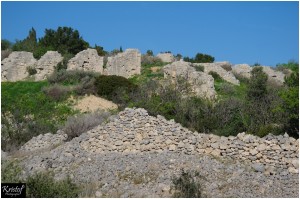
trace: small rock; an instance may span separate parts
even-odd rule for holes
[[[252,166],[253,169],[258,172],[264,172],[265,169],[263,164],[259,163],[254,163]]]
[[[169,150],[171,151],[175,151],[176,150],[176,146],[173,144],[169,146]]]
[[[293,167],[289,167],[288,170],[290,173],[295,173],[293,174],[299,173],[298,169],[297,169]]]
[[[98,198],[102,197],[102,192],[100,191],[96,191],[95,196]]]

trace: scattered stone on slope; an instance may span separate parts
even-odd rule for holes
[[[37,72],[35,75],[35,80],[38,81],[44,80],[55,71],[55,67],[60,63],[63,61],[63,56],[62,58],[61,54],[56,51],[47,51],[47,53],[42,56],[37,62],[35,68]]]
[[[250,65],[246,64],[236,64],[238,65],[234,65],[232,69],[233,74],[239,77],[247,78],[250,79],[251,75],[252,67],[251,69]]]
[[[125,52],[119,53],[116,55],[112,57],[108,57],[108,60],[106,65],[106,69],[104,70],[104,74],[107,75],[113,75],[122,76],[126,78],[129,78],[135,75],[137,75],[141,74],[141,53],[136,49],[126,49]]]
[[[176,60],[173,54],[171,53],[160,53],[155,56],[159,58],[164,62],[169,63],[176,61]]]
[[[214,80],[212,76],[200,71],[196,71],[192,66],[191,63],[186,62],[182,61],[178,61],[167,65],[163,67],[164,74],[164,78],[169,79],[171,79],[173,83],[178,82],[180,83],[180,80],[183,79],[183,81],[187,81],[191,86],[192,91],[196,96],[203,97],[209,99],[214,99],[216,96],[216,92],[214,86]]]
[[[95,49],[89,49],[81,51],[77,54],[76,55],[76,56],[69,60],[67,70],[80,70],[96,72],[103,74],[103,57],[100,57]]]
[[[227,81],[235,85],[240,85],[239,80],[236,79],[231,70],[228,71],[226,70],[222,67],[226,67],[231,68],[231,64],[228,62],[216,62],[214,63],[195,63],[192,65],[198,66],[200,66],[199,65],[204,67],[204,72],[208,74],[210,71],[215,72],[220,75],[220,77],[226,81]]]
[[[1,81],[8,81],[13,82],[18,81],[25,80],[29,75],[27,68],[30,67],[34,68],[35,65],[37,60],[34,58],[32,52],[16,51],[10,54],[9,57],[1,61]]]

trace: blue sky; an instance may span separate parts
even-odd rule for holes
[[[299,2],[293,2],[5,2],[1,1],[1,38],[10,40],[23,39],[27,36],[30,28],[34,27],[37,32],[38,37],[42,37],[46,28],[57,29],[58,26],[69,26],[78,30],[85,40],[93,46],[97,44],[103,46],[105,50],[110,51],[121,46],[123,49],[130,48],[137,48],[144,54],[149,48],[156,54],[162,51],[170,51],[175,54],[179,53],[183,55],[192,57],[198,52],[213,55],[216,61],[229,61],[234,64],[243,63],[253,64],[257,62],[264,65],[274,66],[278,63],[287,62],[292,59],[298,61],[299,57]]]

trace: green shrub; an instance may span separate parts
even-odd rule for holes
[[[82,80],[86,81],[87,78],[91,79],[97,77],[99,74],[93,72],[80,70],[58,70],[60,71],[55,71],[52,75],[47,78],[50,84],[57,84],[70,85],[74,85],[79,84]]]
[[[32,176],[28,177],[26,184],[28,188],[27,195],[27,197],[34,198],[69,198],[78,197],[78,195],[80,191],[79,187],[70,180],[70,178],[64,179],[65,180],[55,181],[55,180],[52,174],[48,173],[39,173]]]
[[[215,59],[215,58],[210,55],[199,53],[197,53],[195,57],[195,58],[184,57],[183,60],[187,62],[196,63],[213,63]]]
[[[213,77],[215,81],[222,81],[223,80],[217,72],[211,71],[209,73],[207,73]]]
[[[34,67],[30,66],[29,65],[26,69],[30,76],[33,75],[34,75],[38,72],[37,71]]]
[[[148,65],[154,65],[152,66],[157,65],[161,65],[163,63],[161,59],[157,57],[151,56],[147,54],[148,55],[142,55],[141,59],[141,63],[143,66]]]
[[[121,88],[127,92],[130,92],[136,89],[136,85],[135,85],[129,81],[129,80],[124,77],[112,75],[113,76],[107,76],[101,75],[97,77],[96,78],[95,85],[97,90],[97,94],[106,98],[110,100],[112,100],[117,93],[117,91]]]
[[[176,176],[172,178],[172,186],[171,186],[174,191],[173,197],[178,198],[199,198],[203,197],[202,193],[202,189],[199,176],[199,173],[190,171],[185,172],[182,168],[181,173],[182,174],[178,177],[176,177]]]
[[[6,161],[1,160],[1,183],[16,183],[21,182],[20,177],[22,169],[21,168],[19,165],[19,162],[15,160],[4,160]]]
[[[42,90],[44,93],[52,99],[56,101],[60,101],[66,99],[67,96],[70,91],[70,89],[69,88],[62,85],[56,84],[52,85],[51,85],[47,87],[44,87]]]
[[[204,66],[200,65],[194,65],[194,69],[195,67],[196,71],[199,71],[204,72]]]
[[[96,111],[98,112],[84,114],[82,115],[70,116],[67,120],[63,128],[64,132],[68,135],[68,140],[70,140],[76,137],[79,137],[82,133],[86,132],[108,120],[110,113],[108,112]]]

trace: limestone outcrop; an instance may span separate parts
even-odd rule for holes
[[[47,51],[47,53],[45,54],[37,61],[36,66],[35,68],[37,72],[35,75],[35,80],[38,81],[44,80],[50,75],[54,72],[56,66],[63,61],[63,58],[61,54],[56,51]]]
[[[126,49],[125,52],[119,53],[116,55],[112,57],[108,57],[108,60],[106,65],[106,69],[104,70],[104,74],[107,75],[113,75],[122,76],[126,78],[129,78],[135,75],[137,75],[141,74],[141,53],[136,49]]]
[[[204,67],[204,72],[207,73],[212,72],[210,71],[215,72],[220,75],[220,77],[226,81],[227,81],[235,85],[239,85],[240,84],[238,78],[237,80],[231,70],[226,70],[223,68],[231,68],[231,64],[228,62],[216,62],[214,63],[194,63],[193,65],[199,66],[199,65]]]
[[[173,80],[173,83],[177,82],[181,78],[185,79],[191,86],[192,91],[196,96],[203,97],[209,99],[214,99],[216,96],[216,92],[214,86],[214,80],[212,76],[200,71],[196,71],[194,67],[192,67],[192,64],[188,62],[181,61],[177,61],[167,65],[163,67],[164,74],[164,78]]]
[[[95,49],[86,49],[88,50],[84,50],[76,54],[76,56],[69,60],[67,67],[67,70],[80,70],[97,72],[102,74],[103,72],[103,57],[100,57]]]
[[[276,71],[271,68],[272,67],[266,66],[260,66],[262,67],[264,72],[268,75],[268,80],[269,82],[273,82],[279,85],[283,85],[284,81],[285,74],[284,73],[280,71]],[[233,73],[237,76],[243,77],[244,78],[248,78],[248,80],[251,76],[251,72],[253,68],[251,67],[247,64],[238,64],[233,67]]]
[[[26,68],[30,67],[34,68],[37,61],[33,56],[33,53],[21,51],[15,51],[10,54],[9,57],[4,59],[1,63],[1,75],[2,81],[8,81],[12,82],[24,80],[29,76],[28,69]]]
[[[176,60],[172,53],[158,53],[156,57],[160,58],[163,62],[170,63],[176,61]]]
[[[237,76],[245,78],[249,78],[248,79],[251,77],[251,73],[252,69],[250,66],[251,65],[245,64],[236,64],[238,65],[234,65],[233,69],[232,67],[232,72]]]

